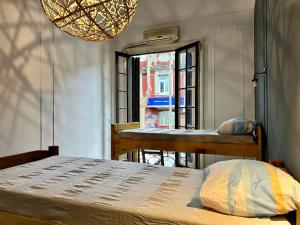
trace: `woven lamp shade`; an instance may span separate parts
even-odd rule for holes
[[[133,18],[137,5],[137,0],[41,0],[42,7],[50,20],[52,22],[59,28],[74,37],[90,41],[102,41],[112,39],[124,30]]]

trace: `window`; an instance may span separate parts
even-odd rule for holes
[[[155,94],[158,95],[168,95],[173,93],[174,92],[169,93],[170,89],[169,85],[170,81],[170,76],[167,74],[161,74],[157,75],[156,76]]]
[[[159,94],[163,95],[164,94],[169,94],[169,75],[160,75],[159,78]]]
[[[175,112],[171,111],[173,112],[165,111],[163,111],[159,113],[159,126],[163,126],[170,127],[168,126],[174,127],[175,125]]]
[[[162,53],[158,55],[158,60],[161,62],[170,62],[170,57],[169,53]]]

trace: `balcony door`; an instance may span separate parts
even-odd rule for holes
[[[133,57],[129,55],[120,52],[116,52],[116,122],[118,123],[139,122],[139,70],[140,63],[138,57]]]
[[[175,109],[175,128],[178,129],[190,130],[199,129],[199,115],[200,111],[199,104],[199,95],[200,97],[199,88],[199,42],[196,42],[178,49],[176,51],[175,60],[176,58],[175,77],[176,77],[175,84],[175,90],[176,88],[175,96],[176,100]],[[198,168],[198,155],[193,154],[181,153],[176,153],[176,165],[181,166],[188,167],[191,163],[194,167]]]
[[[189,129],[199,129],[199,115],[200,111],[199,94],[199,41],[175,50],[175,54],[171,52],[167,53],[160,53],[132,56],[122,53],[116,52],[116,123],[139,122],[144,126],[148,126],[164,128]],[[197,167],[198,155],[183,153],[174,153],[174,165],[180,167]]]

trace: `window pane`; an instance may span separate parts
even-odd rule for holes
[[[186,68],[186,50],[182,51],[179,53],[179,69],[183,69]]]
[[[179,101],[179,107],[185,107],[186,103],[186,91],[187,90],[184,89],[180,90],[180,97],[178,101]]]
[[[165,82],[161,81],[160,82],[160,93],[164,93],[165,91]]]
[[[185,117],[186,113],[186,109],[185,108],[181,108],[180,110],[179,108],[179,126],[181,127],[185,127],[186,123],[186,118],[185,120],[186,116]]]
[[[169,92],[169,87],[168,89],[169,85],[169,78],[168,74],[167,76],[163,75],[165,76],[159,76],[160,78],[160,94],[168,94]]]
[[[178,155],[179,159],[178,158],[179,162],[178,163],[182,166],[187,166],[186,163],[186,157],[187,153],[182,153],[181,151]]]
[[[122,73],[127,74],[127,58],[119,56],[118,59],[119,62],[118,63],[119,73]]]
[[[163,95],[169,95],[169,91],[170,91],[169,87],[170,77],[168,74],[166,74],[161,75],[157,75],[156,78],[158,81],[155,82],[159,82],[155,85],[158,85],[158,89],[156,86],[155,90],[156,88],[156,94]]]
[[[127,76],[122,74],[117,75],[119,76],[119,85],[118,90],[125,91],[127,91]]]
[[[119,115],[118,113],[119,117],[119,121],[117,122],[122,123],[127,123],[127,109],[119,109],[118,111]]]
[[[196,47],[194,47],[189,49],[188,48],[187,59],[187,67],[197,66],[196,65]]]
[[[121,108],[127,108],[127,93],[125,92],[119,92],[118,94],[119,102],[118,107]]]
[[[195,92],[195,88],[188,88],[187,91],[186,102],[188,103],[186,103],[188,107],[195,107],[195,98],[196,94]]]
[[[194,108],[188,108],[187,111],[187,124],[188,128],[192,128],[194,129],[196,124],[195,117],[195,112],[196,112]]]
[[[179,88],[185,88],[186,86],[186,71],[184,70],[182,71],[180,71],[179,74]]]
[[[159,122],[159,126],[170,127],[170,126],[174,128],[175,116],[175,112],[171,111],[173,112],[165,111],[163,111],[159,113],[159,119],[158,117]]]
[[[190,87],[191,87],[196,85],[196,68],[191,68],[187,70],[187,78],[186,76],[187,82],[187,86]]]
[[[188,167],[191,168],[195,168],[195,162],[196,164],[195,159],[195,154],[193,153],[187,153],[188,163]]]

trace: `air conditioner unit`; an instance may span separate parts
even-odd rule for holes
[[[171,27],[167,28],[157,29],[146,31],[144,31],[144,43],[147,44],[159,44],[170,43],[175,42],[179,40],[179,28],[177,27]]]

